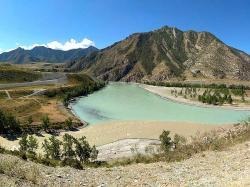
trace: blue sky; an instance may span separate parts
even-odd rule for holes
[[[176,27],[183,30],[188,30],[207,31],[211,32],[227,44],[244,51],[250,54],[250,0],[147,0],[33,0],[0,0],[0,49],[3,51],[21,46],[31,46],[34,44],[40,44],[47,45],[48,43],[59,46],[65,47],[64,43],[72,39],[77,41],[72,41],[67,44],[69,48],[73,45],[88,44],[92,44],[89,40],[93,41],[98,48],[102,48],[122,39],[135,32],[140,32],[147,31],[159,28],[165,25]],[[57,43],[49,43],[55,40]],[[81,42],[85,37],[85,41]]]

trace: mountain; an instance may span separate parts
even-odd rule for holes
[[[104,80],[121,81],[132,81],[149,80],[153,81],[170,80],[198,79],[202,78],[209,79],[227,79],[250,80],[250,55],[226,45],[212,34],[208,32],[182,31],[176,28],[164,27],[154,31],[143,33],[135,33],[123,40],[114,44],[111,46],[87,56],[81,58],[67,63],[67,67],[72,71],[81,70]]]
[[[8,62],[16,64],[20,64],[34,62],[41,62],[60,63],[64,63],[88,55],[93,52],[98,50],[98,49],[92,46],[89,47],[85,49],[74,49],[66,51],[52,49],[41,46],[37,46],[30,50],[26,50],[21,48],[18,48],[9,52],[7,52],[0,54],[0,61],[3,62]]]

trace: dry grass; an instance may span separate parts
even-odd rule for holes
[[[21,179],[23,179],[31,182],[35,184],[38,183],[39,178],[40,176],[40,172],[37,166],[36,165],[32,165],[32,167],[26,163],[21,161],[21,160],[16,157],[10,157],[10,159],[1,160],[2,159],[3,159],[1,156],[0,163],[0,173],[3,174]]]

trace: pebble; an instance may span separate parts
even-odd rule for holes
[[[117,176],[116,179],[117,180],[121,179],[121,176]]]

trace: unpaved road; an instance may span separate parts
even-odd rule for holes
[[[8,99],[12,99],[8,91],[9,90],[5,90],[5,92],[8,97]]]

